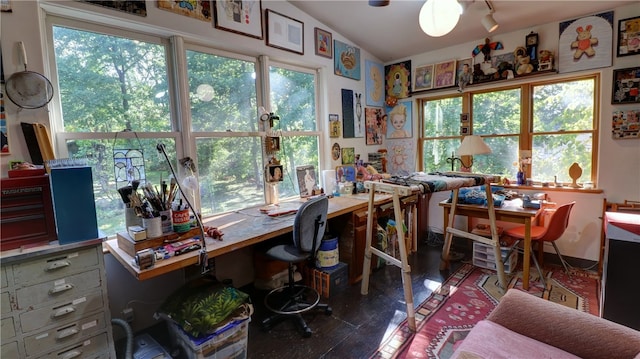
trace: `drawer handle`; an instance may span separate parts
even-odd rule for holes
[[[65,359],[69,359],[79,357],[82,353],[81,351],[77,350],[72,350],[72,351],[65,353],[61,358]]]
[[[67,315],[76,311],[75,307],[71,306],[67,306],[69,307],[64,307],[59,309],[53,314],[53,318],[56,318]]]
[[[63,330],[58,333],[57,339],[61,339],[77,334],[79,331],[75,328],[70,328]]]
[[[61,261],[56,261],[49,264],[45,271],[52,271],[63,268],[69,266],[70,266],[71,263],[69,261],[65,260],[59,260]]]
[[[50,290],[49,289],[49,294],[55,294],[69,290],[74,288],[75,287],[71,284],[62,284],[64,285],[56,286]]]

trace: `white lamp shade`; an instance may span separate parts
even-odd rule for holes
[[[496,22],[491,13],[484,16],[481,20],[482,24],[488,32],[492,32],[496,30],[499,26],[500,25]]]
[[[482,137],[475,135],[470,135],[464,137],[462,142],[460,146],[457,150],[457,154],[461,156],[477,155],[482,154],[488,154],[492,152],[491,148],[483,141]]]
[[[419,14],[419,24],[422,30],[428,35],[434,37],[440,37],[450,32],[456,26],[462,12],[462,8],[457,0],[427,0],[424,5],[423,5]]]

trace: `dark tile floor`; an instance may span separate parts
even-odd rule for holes
[[[371,276],[368,295],[360,295],[360,283],[347,288],[324,301],[332,306],[333,313],[329,317],[323,313],[311,313],[303,315],[314,334],[309,338],[303,338],[292,321],[284,321],[265,332],[260,325],[261,321],[270,314],[263,304],[265,292],[257,290],[251,286],[240,289],[250,294],[255,310],[249,327],[248,346],[248,358],[303,358],[307,359],[320,358],[366,358],[370,356],[385,336],[399,323],[406,318],[406,307],[402,285],[400,268],[388,265],[373,272]],[[451,270],[439,271],[441,248],[424,242],[419,244],[418,251],[409,256],[414,302],[414,306],[420,304],[461,263],[453,261]],[[157,325],[149,330],[150,334],[168,350],[176,358],[185,358],[184,353],[175,350],[171,352],[170,341],[164,325]]]

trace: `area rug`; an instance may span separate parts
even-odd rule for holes
[[[406,319],[393,331],[370,358],[423,358],[444,359],[449,358],[474,325],[479,321],[485,319],[496,306],[503,294],[498,290],[498,279],[495,271],[476,267],[470,264],[464,264],[423,302],[416,308],[416,333],[410,332]],[[598,296],[600,283],[596,272],[572,269],[568,275],[559,267],[545,268],[546,287],[533,274],[528,293],[567,306],[596,315],[599,314]],[[508,275],[508,287],[522,290],[522,276],[519,272],[517,275]]]

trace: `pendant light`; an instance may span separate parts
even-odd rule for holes
[[[419,14],[419,24],[422,30],[428,35],[434,37],[439,37],[451,32],[458,22],[462,11],[462,7],[457,0],[427,0],[422,7]]]

